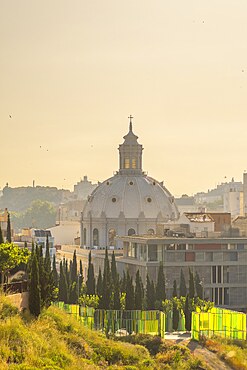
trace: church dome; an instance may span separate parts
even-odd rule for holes
[[[142,170],[142,146],[137,141],[138,137],[132,132],[132,121],[130,116],[130,125],[128,134],[124,136],[124,143],[119,146],[119,171],[112,177],[106,180],[97,187],[89,197],[83,211],[83,219],[117,218],[138,219],[155,219],[161,222],[177,219],[178,215],[178,211],[173,197],[167,189],[160,183],[156,180],[146,175]]]
[[[83,212],[84,217],[101,218],[101,217],[112,218],[117,218],[121,217],[138,219],[139,218],[154,219],[158,218],[161,221],[166,221],[175,219],[178,215],[177,207],[174,202],[174,198],[164,186],[154,179],[144,174],[140,175],[123,175],[117,174],[99,185],[90,196]]]

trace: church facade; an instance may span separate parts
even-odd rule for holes
[[[81,216],[81,230],[80,247],[87,249],[103,249],[108,246],[112,249],[121,248],[116,236],[155,234],[157,225],[164,222],[177,219],[179,215],[173,196],[165,187],[162,182],[157,181],[143,172],[142,167],[142,158],[143,146],[137,142],[138,137],[133,133],[132,124],[132,119],[130,116],[129,130],[128,134],[124,136],[124,140],[123,144],[119,145],[119,171],[112,177],[99,184],[89,197],[83,210]]]

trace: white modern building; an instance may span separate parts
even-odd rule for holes
[[[156,180],[144,173],[142,169],[142,156],[143,146],[137,142],[138,137],[133,133],[132,126],[132,122],[130,117],[129,132],[124,138],[124,143],[119,146],[119,171],[112,177],[99,184],[89,197],[82,213],[81,222],[81,248],[104,248],[107,246],[114,248],[119,248],[115,236],[133,235],[154,234],[156,229],[157,224],[177,219],[179,215],[174,199],[170,192],[164,187],[163,183]]]

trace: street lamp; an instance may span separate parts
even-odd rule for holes
[[[204,278],[202,278],[202,279],[199,283],[202,287],[202,296],[204,302]]]

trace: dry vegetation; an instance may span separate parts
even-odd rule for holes
[[[226,339],[218,337],[208,338],[202,337],[201,342],[206,348],[212,352],[216,353],[218,357],[228,364],[232,369],[237,370],[247,370],[247,342],[245,341]]]
[[[44,369],[49,370],[68,369],[72,370],[79,369],[91,370],[96,369],[105,369],[136,370],[155,369],[159,370],[168,369],[205,369],[200,360],[190,354],[189,350],[184,347],[176,345],[169,345],[158,337],[144,336],[136,336],[132,344],[109,339],[99,332],[92,331],[84,327],[72,317],[56,308],[52,307],[42,313],[37,321],[27,314],[20,315],[16,309],[10,304],[4,296],[0,296],[0,369],[21,369],[25,370]]]

